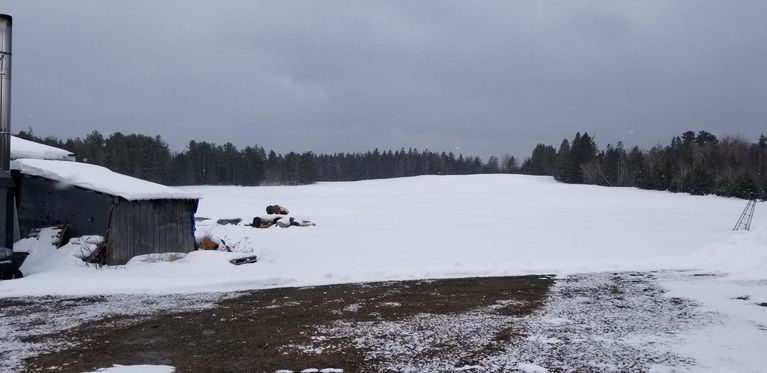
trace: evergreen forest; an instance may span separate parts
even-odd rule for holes
[[[312,152],[279,154],[256,145],[239,149],[231,143],[221,145],[203,141],[190,141],[183,152],[173,152],[161,137],[116,132],[106,137],[95,130],[83,138],[58,139],[53,137],[40,138],[30,130],[18,132],[17,136],[68,150],[76,154],[78,161],[101,165],[120,173],[169,185],[295,185],[323,181],[345,181],[425,175],[457,175],[491,173],[515,173],[551,176],[564,183],[624,186],[689,193],[698,195],[711,194],[752,199],[767,199],[767,136],[761,135],[755,144],[734,136],[719,138],[706,131],[688,131],[672,138],[669,145],[657,145],[645,151],[635,146],[628,151],[621,142],[599,149],[593,137],[586,133],[578,133],[571,139],[565,139],[557,146],[538,144],[521,164],[513,156],[489,157],[486,162],[478,157],[416,149],[376,150],[360,153],[316,154]]]

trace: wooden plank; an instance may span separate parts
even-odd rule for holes
[[[145,254],[149,252],[150,245],[148,237],[147,222],[148,213],[147,210],[147,205],[145,201],[139,201],[135,203],[138,208],[139,218],[138,228],[139,239],[141,243],[139,248],[135,255],[141,255]]]
[[[191,213],[191,206],[188,201],[184,201],[183,203],[179,204],[181,211],[179,215],[180,221],[180,225],[182,237],[182,244],[184,248],[187,252],[194,250],[194,242],[192,224],[191,226],[192,219],[190,215]]]
[[[111,254],[113,251],[113,244],[117,240],[113,238],[118,235],[117,228],[115,220],[116,216],[116,211],[117,207],[113,206],[111,211],[110,218],[110,222],[109,227],[106,238],[106,243],[104,263],[107,264],[111,262]]]
[[[110,264],[116,264],[120,263],[119,258],[120,253],[122,249],[122,242],[124,242],[126,233],[125,229],[124,218],[125,210],[120,200],[118,203],[116,209],[117,210],[116,217],[116,225],[118,229],[118,239],[113,242],[112,249],[110,255]]]
[[[169,213],[172,212],[173,205],[172,201],[163,201],[159,205],[158,218],[160,222],[159,227],[160,240],[161,240],[163,247],[163,252],[171,252],[175,251],[171,240],[172,234],[173,219]]]
[[[165,238],[166,222],[161,213],[170,206],[166,201],[157,201],[155,208],[156,234],[156,239],[163,252],[169,252],[169,247]]]
[[[157,232],[159,228],[156,224],[157,220],[156,211],[155,212],[156,202],[154,201],[146,201],[147,218],[147,222],[150,222],[152,226],[150,227],[146,227],[146,232],[148,235],[151,247],[153,251],[159,252],[163,252],[162,249],[163,249],[159,242],[157,238]]]
[[[197,208],[197,201],[187,201],[187,210],[185,218],[189,231],[189,241],[190,239],[189,246],[190,244],[189,250],[193,251],[197,249],[197,245],[195,237],[195,225],[194,216],[196,212]]]
[[[175,251],[184,251],[186,250],[181,241],[182,236],[181,227],[181,221],[179,218],[179,212],[183,202],[178,200],[173,206],[171,210],[173,215],[173,219],[176,223],[171,227],[169,227],[170,235],[171,238],[170,243]]]
[[[141,255],[149,253],[151,251],[151,244],[150,239],[148,236],[148,218],[149,214],[147,209],[147,205],[146,201],[138,201],[137,204],[139,208],[140,223],[139,226],[139,233],[141,244],[139,251],[136,255]]]
[[[125,233],[125,239],[119,243],[119,250],[116,254],[116,258],[120,263],[124,263],[124,258],[127,252],[134,243],[134,238],[133,233],[130,227],[131,210],[129,205],[122,199],[120,202],[122,209],[122,227]]]
[[[189,242],[188,242],[191,232],[187,231],[188,224],[186,224],[186,212],[188,208],[184,202],[183,202],[179,204],[179,220],[180,222],[179,227],[180,239],[180,243],[185,250],[189,250]]]
[[[192,232],[188,230],[188,224],[186,224],[186,213],[187,209],[185,202],[178,203],[179,229],[179,243],[181,247],[185,250],[189,251],[189,240]]]
[[[166,250],[170,251],[174,251],[173,235],[174,237],[173,229],[174,221],[173,214],[173,210],[175,203],[170,202],[166,204],[162,214],[163,226],[163,239],[166,246]]]
[[[120,240],[116,244],[116,251],[113,256],[116,264],[120,263],[120,257],[125,249],[126,242],[130,242],[132,238],[129,231],[125,228],[127,227],[128,210],[123,201],[124,200],[120,200],[118,205],[120,210],[119,217],[119,224],[121,231]]]
[[[140,255],[143,254],[146,246],[144,235],[144,225],[145,221],[143,207],[145,206],[140,202],[130,202],[134,210],[134,220],[132,225],[136,235],[137,245],[135,245],[133,249],[132,256]]]
[[[166,246],[166,250],[172,250],[172,246],[173,246],[171,238],[172,236],[172,230],[171,232],[172,226],[171,221],[173,220],[171,215],[168,214],[169,211],[172,211],[173,205],[172,203],[167,203],[163,211],[161,216],[163,223],[163,227],[162,232],[164,245]]]
[[[132,214],[131,227],[129,228],[133,230],[135,244],[131,249],[131,257],[138,255],[141,253],[140,249],[142,245],[141,234],[141,228],[136,225],[141,223],[141,211],[140,206],[130,202],[127,203],[131,206]]]
[[[162,215],[162,212],[169,207],[166,201],[157,201],[155,205],[155,211],[156,231],[155,229],[156,237],[156,241],[158,242],[158,246],[161,248],[162,252],[169,252],[169,247],[165,238],[166,222]]]
[[[152,215],[151,220],[153,222],[153,226],[151,230],[153,244],[157,251],[161,252],[165,252],[165,246],[159,238],[159,234],[161,229],[160,223],[159,216],[161,201],[151,201],[150,210]]]
[[[128,236],[129,232],[125,230],[126,223],[125,221],[127,212],[122,200],[118,201],[118,211],[117,220],[120,232],[119,238],[115,244],[115,251],[112,256],[114,262],[111,264],[118,264],[118,256],[124,248],[125,242],[129,239]]]
[[[125,201],[121,201],[126,208],[126,212],[125,216],[126,218],[124,227],[126,231],[130,236],[130,240],[122,243],[123,247],[122,251],[120,258],[123,262],[127,261],[127,256],[133,256],[135,248],[138,244],[136,232],[133,228],[133,223],[136,219],[135,214],[136,214],[134,206],[129,202]],[[128,246],[124,246],[127,244]]]
[[[107,249],[106,264],[110,265],[119,263],[118,257],[120,249],[120,243],[124,238],[124,233],[122,221],[122,209],[118,199],[118,201],[113,208],[111,218],[110,216],[111,222],[109,234],[109,238],[107,242]]]
[[[183,215],[184,205],[183,201],[179,201],[174,210],[174,214],[178,222],[178,223],[174,230],[174,243],[178,246],[180,250],[188,250],[188,246],[186,244],[186,236],[185,227],[183,223]]]
[[[174,247],[174,249],[181,251],[181,250],[185,250],[181,240],[182,235],[179,217],[179,207],[181,204],[179,200],[179,203],[175,203],[170,210],[172,214],[173,220],[177,222],[170,227],[169,226],[170,237],[169,244]]]
[[[183,246],[179,246],[180,226],[179,227],[180,222],[178,216],[178,210],[180,203],[178,201],[169,208],[169,213],[168,217],[173,220],[174,223],[168,226],[168,244],[175,250],[183,250]],[[180,249],[176,249],[176,247],[180,247]]]
[[[123,237],[118,243],[118,247],[115,256],[116,263],[120,263],[125,250],[128,249],[125,244],[132,244],[132,233],[128,228],[128,220],[130,211],[128,207],[123,200],[120,200],[120,205],[121,215],[120,213],[121,228],[123,232]]]
[[[152,206],[150,201],[142,201],[142,213],[143,217],[142,226],[142,234],[144,241],[144,245],[142,249],[142,254],[144,254],[157,251],[157,246],[155,245],[153,231],[154,233],[154,227],[149,227],[153,222],[152,217],[152,213],[151,208]]]

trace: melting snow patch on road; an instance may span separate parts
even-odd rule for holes
[[[550,371],[549,370],[540,366],[533,364],[521,363],[517,365],[517,370],[521,371],[525,373],[547,373]]]
[[[115,364],[113,367],[107,368],[101,368],[89,373],[172,373],[176,371],[174,367],[166,365],[119,365]]]
[[[679,298],[664,297],[664,290],[658,286],[654,275],[645,273],[575,275],[559,280],[552,290],[549,299],[543,308],[532,315],[518,320],[516,327],[528,336],[505,346],[502,353],[494,354],[482,359],[482,364],[497,371],[519,369],[519,362],[533,363],[554,371],[646,371],[652,366],[684,367],[693,365],[694,361],[688,357],[670,352],[671,346],[676,340],[674,334],[708,322],[706,315],[697,312],[695,303]]]

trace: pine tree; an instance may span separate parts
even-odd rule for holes
[[[571,147],[569,141],[565,138],[561,143],[556,155],[556,161],[554,177],[558,180],[567,183],[571,183],[576,182],[577,171],[575,171],[577,167],[575,160],[571,154]]]

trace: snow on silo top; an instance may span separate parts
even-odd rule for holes
[[[75,160],[74,154],[66,150],[28,140],[20,138],[15,136],[11,136],[10,150],[11,154],[11,159],[32,158],[36,159],[59,160]]]
[[[16,159],[10,168],[19,170],[22,174],[41,177],[66,185],[70,185],[92,190],[107,194],[124,198],[128,200],[177,199],[200,199],[202,196],[178,189],[117,173],[100,166],[84,163],[65,161],[34,159]]]

